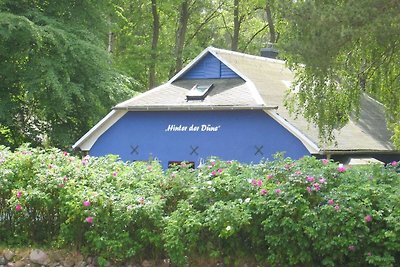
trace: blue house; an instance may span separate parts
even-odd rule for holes
[[[286,66],[283,61],[209,47],[202,52],[189,64],[165,84],[130,99],[115,106],[112,111],[72,146],[95,156],[110,154],[118,154],[124,161],[146,161],[150,159],[159,159],[165,169],[171,163],[184,161],[193,162],[196,166],[209,157],[215,156],[225,160],[236,160],[249,163],[271,158],[276,152],[284,152],[286,156],[296,159],[306,155],[314,155],[318,157],[331,158],[347,162],[350,158],[364,157],[373,158],[387,162],[400,159],[400,152],[396,151],[390,140],[390,134],[387,130],[382,105],[366,95],[362,96],[362,108],[359,121],[352,121],[337,134],[335,144],[326,144],[319,141],[318,130],[301,117],[293,118],[283,104],[285,95],[295,76]]]

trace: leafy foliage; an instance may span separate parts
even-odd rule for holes
[[[389,125],[394,134],[393,141],[399,146],[398,137],[400,117],[400,100],[399,96],[400,84],[398,63],[400,59],[398,35],[400,34],[399,7],[397,1],[375,1],[367,0],[357,1],[350,0],[346,1],[293,1],[287,4],[284,16],[287,22],[287,28],[282,37],[280,44],[291,66],[295,69],[297,76],[296,85],[301,85],[298,93],[290,97],[289,104],[309,120],[319,126],[321,135],[332,137],[332,130],[341,128],[348,122],[350,115],[359,113],[361,95],[367,93],[379,101],[384,105]]]
[[[0,137],[0,142],[14,147],[24,142],[30,142],[34,144],[48,144],[61,147],[69,145],[96,123],[107,111],[112,105],[131,94],[133,86],[128,84],[126,79],[111,68],[110,61],[96,30],[101,26],[95,16],[97,9],[97,4],[90,1],[77,1],[73,3],[62,3],[48,2],[38,3],[30,1],[21,1],[26,3],[11,1],[5,1],[1,7],[0,14],[0,131],[6,133]],[[85,16],[92,11],[94,16]]]
[[[212,158],[196,170],[188,164],[182,164],[163,172],[158,162],[145,162],[125,163],[112,156],[98,158],[86,157],[79,159],[57,149],[45,150],[22,147],[12,154],[9,149],[1,147],[0,155],[0,243],[16,245],[39,244],[55,247],[77,247],[86,253],[98,255],[102,259],[120,263],[131,258],[169,258],[178,266],[201,266],[197,259],[205,258],[231,265],[238,265],[243,262],[276,266],[397,266],[400,261],[400,210],[399,203],[400,189],[399,162],[394,162],[385,167],[378,165],[348,168],[329,161],[306,157],[297,161],[281,158],[255,165],[244,165],[234,161],[224,162]]]

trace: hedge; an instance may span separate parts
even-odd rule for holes
[[[57,149],[42,149],[23,146],[14,152],[0,146],[0,243],[7,246],[25,246],[31,244],[61,248],[77,248],[85,253],[99,255],[104,261],[124,262],[132,258],[151,259],[169,258],[175,266],[191,265],[196,257],[222,260],[226,265],[234,265],[244,259],[265,266],[400,266],[400,175],[396,171],[399,163],[393,162],[387,166],[377,165],[349,168],[330,161],[306,157],[296,161],[277,155],[276,160],[247,165],[234,161],[223,161],[211,158],[204,165],[194,170],[188,163],[163,171],[159,162],[122,162],[115,156],[79,158]]]

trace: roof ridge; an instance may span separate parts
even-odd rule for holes
[[[384,108],[385,108],[384,104],[383,104],[378,100],[371,96],[367,93],[366,92],[362,92],[363,95],[372,101],[381,106]]]
[[[242,52],[234,51],[218,48],[211,46],[206,49],[208,49],[216,52],[220,52],[233,55],[240,56],[253,59],[268,61],[273,63],[277,63],[286,64],[286,61],[278,59],[273,59],[271,58],[254,55],[247,54]]]

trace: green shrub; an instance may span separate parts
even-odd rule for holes
[[[4,147],[0,147],[0,243],[16,246],[35,244],[55,247],[76,247],[88,254],[96,254],[104,261],[122,262],[132,258],[142,259],[146,258],[157,259],[168,257],[176,266],[193,265],[199,257],[222,262],[228,265],[238,265],[244,261],[271,266],[397,266],[400,262],[400,176],[395,170],[397,162],[387,166],[373,165],[346,169],[336,163],[308,157],[295,161],[279,156],[274,160],[252,165],[246,165],[233,161],[225,162],[213,158],[195,170],[186,163],[164,171],[157,162],[122,162],[115,156],[78,158],[56,149],[44,150],[24,146],[13,152]]]

